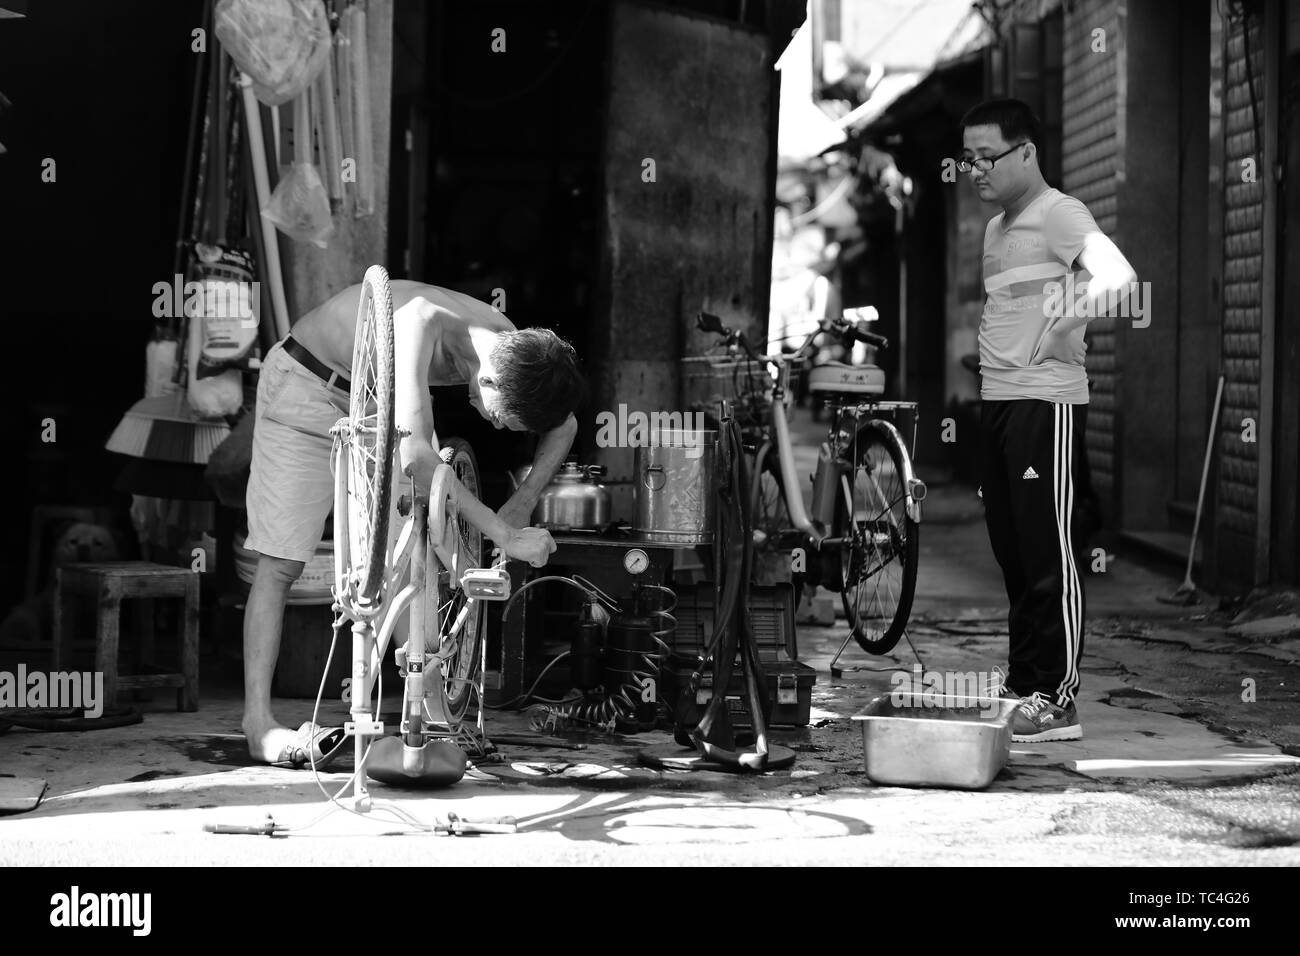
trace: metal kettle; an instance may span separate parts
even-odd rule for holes
[[[605,475],[605,467],[597,465],[584,466],[572,461],[565,463],[542,492],[532,514],[532,523],[536,526],[560,530],[600,530],[610,523],[611,497],[607,489],[595,480]]]

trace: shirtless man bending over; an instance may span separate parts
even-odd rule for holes
[[[334,499],[330,428],[348,412],[350,373],[361,287],[355,284],[305,315],[295,324],[291,335],[268,352],[260,372],[251,473],[247,494],[249,534],[245,545],[259,555],[244,622],[245,703],[242,726],[252,758],[269,763],[302,764],[313,746],[320,748],[320,730],[307,726],[305,734],[280,725],[272,714],[270,696],[288,590],[318,547]],[[466,493],[461,499],[460,513],[509,556],[542,567],[556,547],[548,532],[525,526],[539,495],[567,456],[577,430],[574,412],[586,396],[574,349],[547,329],[517,330],[499,311],[468,296],[424,283],[394,280],[391,285],[394,312],[396,425],[410,431],[399,443],[401,466],[420,489],[428,489],[440,461],[429,386],[468,384],[471,405],[497,428],[538,433],[541,438],[529,476],[497,514]]]

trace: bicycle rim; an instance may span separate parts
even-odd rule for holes
[[[442,667],[448,711],[453,718],[462,719],[472,698],[470,685],[476,679],[485,617],[482,602],[473,602],[463,625],[452,638],[453,646]],[[483,542],[481,532],[465,519],[457,517],[457,544],[456,568],[441,571],[438,582],[438,606],[447,608],[440,616],[447,628],[453,626],[465,606],[466,600],[458,580],[468,568],[483,567]],[[458,479],[472,495],[482,499],[476,459],[468,443],[456,437],[442,440],[442,446],[453,450],[450,463]]]
[[[902,449],[882,431],[866,425],[856,434],[852,474],[843,474],[835,511],[835,536],[841,539],[839,568],[842,600],[847,620],[857,643],[867,652],[881,655],[893,649],[903,634],[910,614],[914,594],[918,546],[918,526],[907,514]]]
[[[385,577],[388,524],[395,448],[394,407],[393,326],[392,305],[387,272],[380,266],[371,266],[363,279],[354,344],[349,411],[349,448],[346,456],[348,503],[346,544],[356,598],[363,603],[376,603],[380,597]]]

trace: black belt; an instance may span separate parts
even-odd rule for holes
[[[322,362],[307,349],[290,336],[283,341],[283,347],[286,352],[307,369],[331,386],[342,390],[350,393],[350,384],[349,380]]]

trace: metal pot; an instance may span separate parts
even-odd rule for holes
[[[665,430],[658,432],[653,445],[636,447],[634,454],[636,508],[633,530],[655,540],[688,544],[712,543],[714,535],[716,430]]]
[[[535,526],[561,530],[600,530],[610,523],[611,498],[607,489],[594,479],[604,476],[605,467],[597,465],[585,466],[572,462],[566,462],[540,495],[532,516],[532,521]]]

